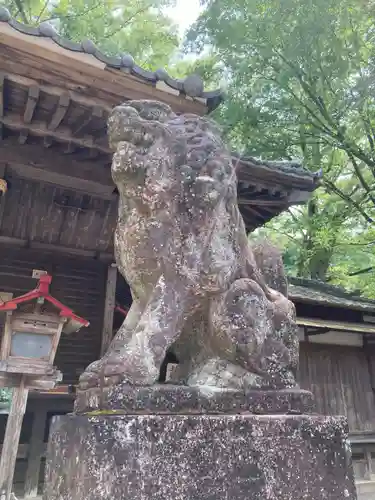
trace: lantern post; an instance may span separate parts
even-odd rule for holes
[[[12,493],[12,485],[22,424],[25,412],[29,390],[49,390],[62,380],[62,374],[53,365],[60,338],[62,333],[72,333],[89,325],[88,321],[74,314],[72,310],[50,295],[49,288],[53,278],[44,271],[33,270],[33,278],[38,279],[38,284],[35,289],[19,297],[11,299],[0,304],[0,311],[6,314],[5,325],[0,348],[0,387],[13,388],[12,402],[7,422],[0,463],[0,500],[10,500],[15,497]]]

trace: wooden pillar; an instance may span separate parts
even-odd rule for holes
[[[19,387],[13,389],[12,401],[9,415],[8,416],[4,441],[2,449],[0,465],[0,500],[10,500],[12,491],[13,480],[15,467],[22,424],[26,408],[28,394],[28,390],[24,384],[24,378],[23,376]]]
[[[365,447],[364,453],[365,453],[366,468],[365,477],[366,475],[365,479],[370,480],[372,479],[373,470],[372,469],[372,460],[371,451],[370,449]]]
[[[3,219],[5,206],[6,202],[6,195],[4,192],[0,192],[0,227],[1,229]],[[0,164],[0,179],[3,179],[5,175],[6,170],[6,166],[4,164]],[[1,131],[0,133],[1,135]]]
[[[100,355],[103,356],[107,350],[112,340],[113,330],[113,322],[116,299],[117,268],[115,264],[111,264],[108,268],[106,287],[104,314],[103,327],[102,334],[101,351]]]
[[[364,351],[366,355],[367,360],[370,379],[371,387],[375,394],[375,340],[371,334],[364,334],[363,337],[363,345]]]
[[[44,438],[47,416],[47,411],[45,408],[35,409],[33,416],[33,421],[31,438],[29,446],[27,467],[25,485],[25,497],[36,497],[38,493],[38,488],[41,462],[44,452],[45,445],[44,442]]]

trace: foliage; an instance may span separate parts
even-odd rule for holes
[[[12,389],[5,388],[1,388],[0,391],[0,403],[3,407],[5,404],[10,406],[10,405],[12,398]]]
[[[359,288],[367,294],[375,297],[374,263],[375,217],[375,56],[374,3],[368,0],[282,0],[202,0],[205,9],[187,35],[186,48],[194,53],[193,58],[177,57],[179,42],[176,28],[165,14],[165,8],[174,4],[173,0],[58,0],[6,0],[5,4],[18,20],[30,24],[51,21],[61,35],[76,41],[89,38],[108,54],[130,53],[138,63],[150,69],[169,65],[169,72],[178,78],[193,72],[201,74],[209,87],[217,87],[224,74],[229,84],[227,101],[216,112],[216,117],[222,124],[227,138],[235,149],[245,154],[267,159],[299,159],[311,171],[323,170],[323,186],[315,193],[306,207],[296,207],[277,218],[259,231],[283,246],[286,265],[290,273],[327,280],[353,288]]]
[[[280,241],[280,234],[284,233],[285,260],[291,271],[303,275],[361,287],[367,293],[375,296],[373,274],[365,273],[347,277],[363,265],[370,267],[374,260],[372,242],[375,214],[375,108],[374,78],[375,72],[374,3],[366,0],[310,0],[303,2],[299,0],[204,0],[205,9],[188,34],[186,48],[199,53],[210,51],[211,56],[225,65],[229,80],[228,100],[215,115],[224,125],[228,139],[235,148],[246,154],[268,159],[300,159],[307,168],[314,171],[323,170],[323,185],[304,209],[293,209],[260,232]]]
[[[164,8],[174,5],[174,0],[128,0],[124,2],[120,0],[58,0],[54,2],[47,0],[7,0],[5,4],[16,18],[24,23],[36,25],[43,21],[48,21],[53,24],[61,35],[75,41],[79,42],[86,38],[91,40],[106,53],[110,55],[117,55],[123,53],[130,53],[139,64],[150,69],[156,69],[167,65],[173,53],[179,45],[179,40],[176,28],[171,21],[164,13]]]

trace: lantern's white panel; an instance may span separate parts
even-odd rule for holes
[[[53,336],[47,335],[42,335],[33,333],[21,332],[16,332],[12,334],[11,350],[10,355],[16,357],[20,357],[38,359],[44,359],[49,358],[52,346],[52,340]]]

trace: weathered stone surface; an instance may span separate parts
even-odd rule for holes
[[[262,273],[266,283],[269,287],[278,291],[287,297],[288,295],[288,281],[283,269],[283,264],[282,257],[279,251],[266,240],[260,240],[262,241],[252,242],[251,246],[257,266],[262,270]]]
[[[307,391],[295,389],[260,391],[253,390],[246,392],[230,390],[217,390],[212,392],[211,388],[164,385],[156,385],[149,387],[137,387],[121,384],[103,389],[96,388],[86,391],[78,391],[75,404],[75,413],[100,410],[109,410],[132,414],[142,413],[165,414],[171,413],[196,414],[212,413],[217,414],[236,414],[240,413],[271,414],[292,413],[296,414],[311,413],[315,407],[312,394]]]
[[[282,415],[260,416],[246,414],[242,415],[109,415],[86,416],[69,415],[55,418],[52,428],[49,445],[44,500],[51,500],[267,500],[356,500],[356,495],[350,461],[350,452],[347,440],[346,422],[344,418]]]
[[[295,373],[298,362],[298,340],[294,306],[281,292],[268,286],[247,239],[245,227],[237,205],[237,178],[230,154],[220,137],[220,130],[211,120],[192,115],[175,115],[166,104],[148,101],[131,101],[114,109],[108,121],[109,142],[114,151],[112,175],[119,191],[119,213],[115,239],[115,250],[118,267],[131,288],[133,303],[127,317],[104,358],[92,364],[80,378],[80,389],[103,388],[122,383],[144,386],[152,385],[158,380],[161,366],[168,350],[172,350],[180,362],[173,382],[188,385],[245,390],[251,388],[277,389],[295,387]],[[273,262],[267,262],[268,283],[286,283],[279,251],[273,250]],[[270,280],[270,269],[276,276]]]

